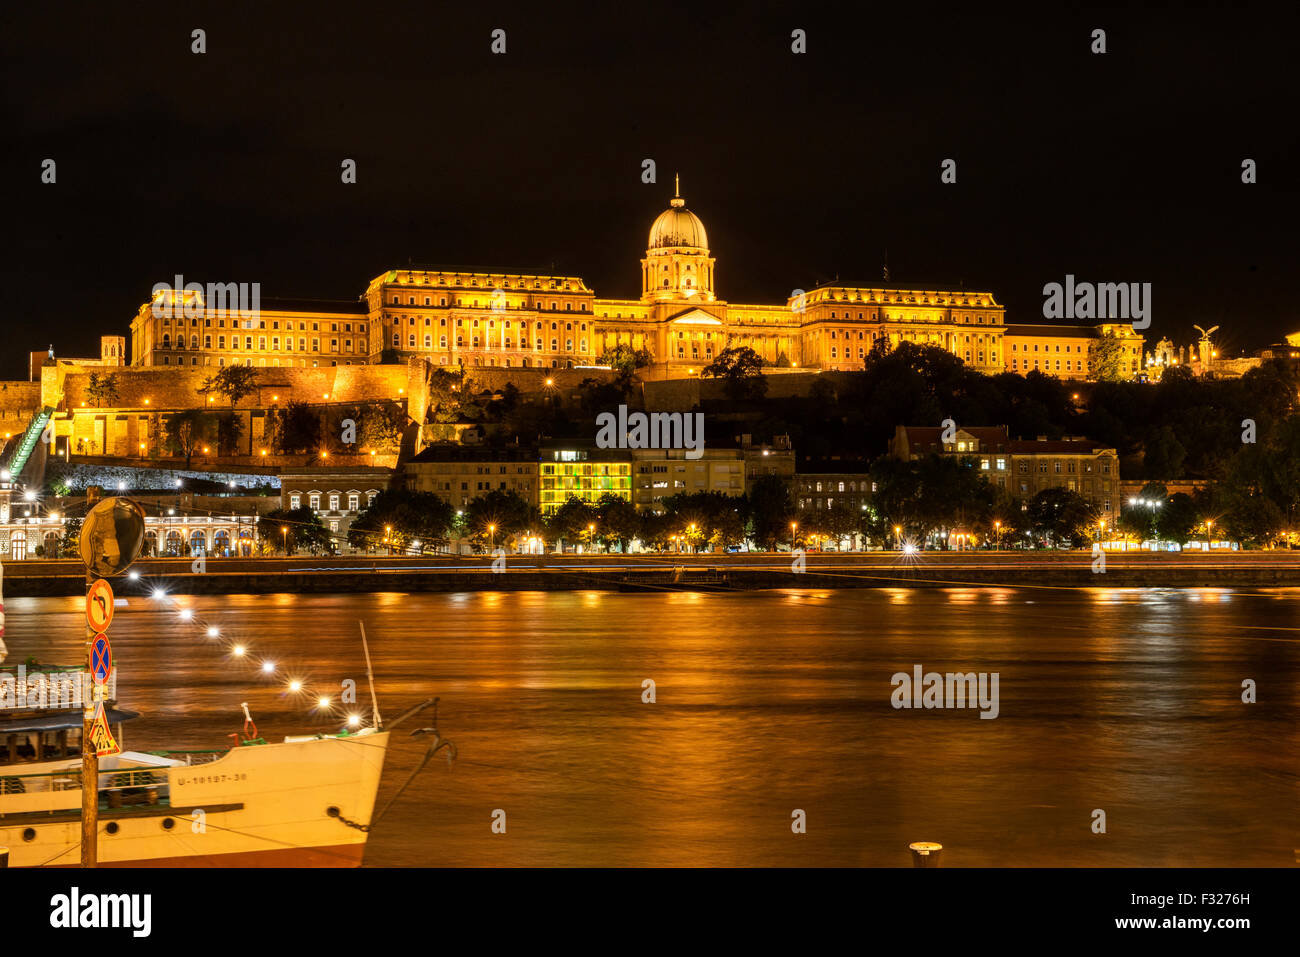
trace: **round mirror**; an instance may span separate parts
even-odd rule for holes
[[[120,497],[111,497],[100,502],[91,509],[83,521],[80,538],[80,551],[83,563],[95,575],[106,578],[121,574],[140,554],[144,545],[145,515],[140,506],[131,500]]]

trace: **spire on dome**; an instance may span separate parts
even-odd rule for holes
[[[675,208],[679,208],[684,207],[684,200],[680,196],[680,178],[679,174],[675,174],[675,197],[670,201],[670,205]]]

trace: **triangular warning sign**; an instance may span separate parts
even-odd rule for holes
[[[106,719],[104,706],[102,702],[97,705],[90,731],[90,743],[100,757],[116,754],[120,752],[120,748],[113,736]]]

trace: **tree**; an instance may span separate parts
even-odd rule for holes
[[[790,535],[789,526],[796,512],[790,484],[779,475],[764,475],[752,482],[745,505],[749,537],[763,549],[775,550],[777,543]]]
[[[720,549],[742,544],[746,534],[745,501],[741,498],[716,491],[679,493],[664,499],[662,503],[669,521],[669,534],[686,535],[693,547],[707,546]]]
[[[1167,503],[1160,509],[1157,519],[1157,532],[1160,540],[1184,543],[1193,537],[1194,530],[1200,521],[1199,515],[1193,499],[1184,493],[1176,493],[1168,499]]]
[[[334,550],[331,536],[318,515],[311,508],[301,507],[297,509],[276,509],[261,516],[258,521],[258,536],[265,545],[288,554],[296,553],[300,548],[307,548],[314,554],[318,549],[327,552]]]
[[[596,509],[576,496],[572,495],[546,520],[547,531],[551,538],[558,542],[562,541],[575,543],[581,541],[583,535],[587,534],[588,526],[594,524],[599,517]]]
[[[240,442],[244,429],[242,419],[232,411],[221,415],[217,424],[217,438],[219,454],[224,455],[240,455]]]
[[[617,544],[620,551],[626,552],[631,542],[641,534],[641,518],[634,504],[626,498],[607,492],[601,496],[596,506],[597,516],[596,520],[598,537],[605,541],[607,548],[610,543]]]
[[[57,555],[45,557],[72,558],[80,557],[80,534],[83,522],[82,517],[67,517],[64,522],[64,533],[59,542]]]
[[[767,381],[762,372],[763,359],[750,347],[727,347],[701,373],[706,377],[724,379],[724,389],[728,397],[734,400],[762,399],[767,393]]]
[[[409,544],[419,540],[422,546],[439,546],[447,544],[447,537],[455,519],[455,509],[446,501],[430,492],[414,492],[404,489],[382,490],[351,524],[348,533],[348,542],[356,547],[405,549]]]
[[[652,364],[653,360],[653,353],[648,349],[635,349],[629,344],[620,343],[603,351],[595,362],[599,365],[608,365],[622,376],[630,377],[640,370]]]
[[[166,420],[167,448],[173,454],[184,455],[186,469],[190,468],[193,454],[206,443],[210,441],[212,436],[213,417],[202,409],[189,409],[168,415]]]
[[[276,422],[273,431],[278,441],[277,452],[288,453],[315,452],[321,447],[321,423],[319,410],[307,403],[300,401],[290,401],[285,409],[276,413]]]
[[[1090,378],[1097,381],[1114,382],[1124,381],[1130,378],[1124,367],[1124,342],[1113,332],[1109,330],[1089,343],[1088,363],[1090,371]]]
[[[1176,436],[1170,425],[1164,424],[1152,429],[1146,438],[1143,465],[1147,477],[1171,478],[1181,478],[1183,473],[1183,464],[1187,455],[1186,450]]]
[[[1099,532],[1099,515],[1096,508],[1077,493],[1063,488],[1047,488],[1036,494],[1028,503],[1027,517],[1034,534],[1056,544],[1075,545],[1094,538],[1094,532]]]
[[[232,364],[221,368],[215,373],[205,378],[197,391],[200,395],[209,396],[214,393],[224,396],[229,402],[232,410],[239,401],[257,390],[258,371],[250,366]]]
[[[117,377],[116,373],[107,373],[102,375],[92,372],[89,377],[86,392],[87,397],[93,401],[97,409],[103,403],[114,404],[118,400]]]
[[[484,546],[505,545],[518,534],[532,530],[538,526],[537,513],[522,496],[512,490],[495,489],[473,499],[464,507],[463,524],[476,548],[481,550]]]
[[[400,404],[392,402],[371,403],[355,410],[353,417],[357,424],[357,442],[354,448],[366,452],[373,450],[382,454],[396,453],[400,447],[402,432],[406,425],[406,416]]]

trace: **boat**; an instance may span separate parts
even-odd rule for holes
[[[411,733],[432,735],[428,753],[385,807],[385,812],[435,754],[445,748],[449,764],[457,748],[437,734],[437,697],[414,705],[385,726],[376,702],[368,728],[355,715],[339,733],[288,736],[273,744],[260,737],[247,704],[243,704],[243,726],[229,747],[199,750],[132,751],[122,749],[124,724],[140,716],[117,705],[117,668],[96,686],[85,665],[4,664],[3,595],[0,591],[0,846],[9,848],[9,867],[81,865],[83,703],[103,703],[103,728],[91,735],[98,754],[96,866],[161,867],[202,866],[265,867],[360,866],[375,813],[375,803],[392,727],[432,706],[435,725]]]
[[[231,747],[205,750],[122,751],[99,759],[97,865],[103,866],[156,867],[207,866],[262,867],[359,866],[363,859],[390,732],[377,728],[288,737],[275,744],[264,741],[247,718],[245,731]],[[87,673],[80,668],[0,665],[0,845],[10,848],[10,866],[80,866],[82,792],[82,708],[79,699],[88,699]],[[116,706],[116,674],[106,683],[105,717],[120,744],[124,723],[139,716]]]

